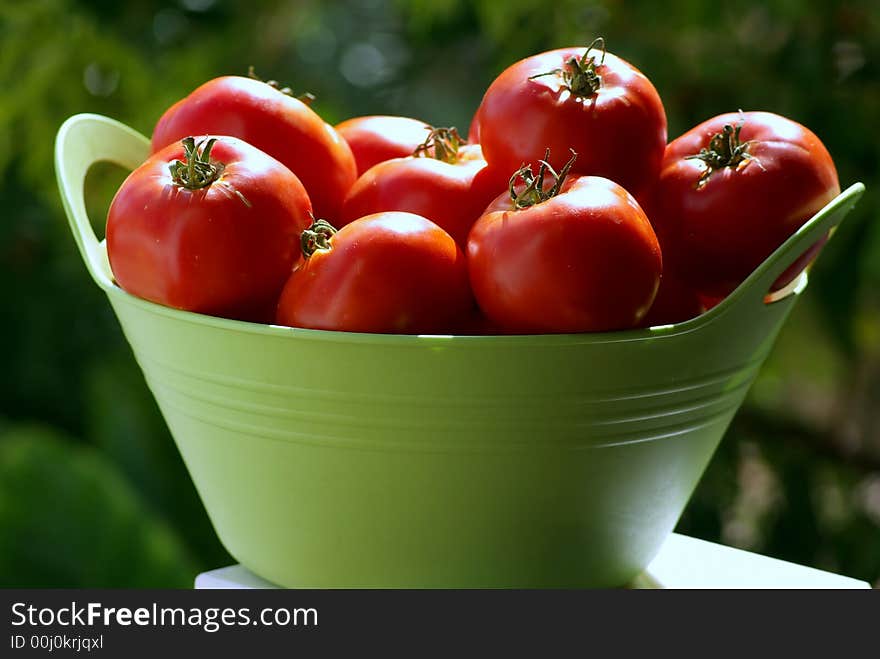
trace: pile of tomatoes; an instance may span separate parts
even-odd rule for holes
[[[222,317],[316,329],[387,333],[541,333],[609,331],[688,320],[727,295],[793,232],[841,191],[829,152],[812,132],[794,121],[767,112],[737,112],[709,119],[668,144],[665,112],[660,97],[648,78],[597,40],[588,47],[558,49],[523,59],[503,71],[487,89],[464,140],[454,128],[438,128],[404,117],[357,117],[332,127],[287,88],[252,77],[225,76],[207,82],[168,109],[154,127],[151,157],[125,180],[112,202],[107,221],[107,251],[116,282],[130,293],[164,305]],[[784,287],[816,255],[818,244],[775,283]]]

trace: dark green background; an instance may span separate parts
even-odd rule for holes
[[[231,561],[218,542],[108,304],[86,274],[61,211],[52,164],[54,134],[65,117],[85,110],[112,116],[149,135],[163,109],[201,83],[219,74],[244,73],[252,63],[260,74],[318,94],[313,107],[331,123],[357,114],[402,114],[465,130],[485,88],[498,72],[516,59],[550,48],[587,43],[601,33],[611,49],[649,75],[666,103],[670,139],[710,116],[740,108],[776,111],[808,126],[824,140],[836,162],[843,187],[861,179],[869,191],[820,258],[807,289],[679,524],[678,531],[878,583],[880,572],[880,246],[877,120],[880,116],[880,15],[874,2],[765,2],[736,6],[698,1],[628,2],[570,0],[293,2],[149,1],[0,0],[0,290],[2,365],[0,384],[0,586],[190,586],[196,573]],[[108,165],[94,169],[87,184],[90,209],[99,224],[122,174]]]

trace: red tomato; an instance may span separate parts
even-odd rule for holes
[[[357,165],[357,173],[359,177],[371,167],[387,160],[409,156],[424,142],[431,127],[424,123],[415,119],[395,116],[364,116],[349,119],[340,123],[335,127],[337,131],[349,145],[354,155]]]
[[[309,225],[311,212],[309,198],[298,178],[279,162],[249,144],[231,137],[198,138],[204,150],[198,151],[193,137],[159,151],[128,176],[114,197],[109,210],[106,231],[108,255],[113,275],[120,287],[137,296],[171,307],[207,314],[261,322],[270,321],[275,302],[297,258],[301,232]]]
[[[683,322],[702,314],[707,308],[699,295],[688,285],[686,280],[670,269],[664,253],[664,268],[658,291],[650,310],[642,321],[640,326],[647,327]]]
[[[826,148],[812,132],[794,121],[766,112],[726,113],[700,124],[669,144],[652,201],[652,218],[666,256],[676,263],[677,267],[699,293],[715,298],[727,295],[798,228],[840,192],[836,169]],[[776,283],[775,288],[783,286],[793,279],[815,253],[815,249]]]
[[[620,185],[601,177],[572,177],[545,193],[535,182],[544,180],[542,170],[533,178],[529,171],[523,170],[528,188],[499,196],[473,226],[468,242],[468,262],[472,286],[478,303],[487,316],[505,331],[515,333],[541,333],[621,330],[636,326],[649,309],[657,291],[662,268],[660,247],[646,215],[633,197]]]
[[[187,136],[208,133],[234,136],[244,140],[279,160],[299,177],[306,189],[318,216],[335,219],[345,195],[356,179],[356,165],[348,144],[307,105],[266,83],[252,78],[226,76],[209,81],[169,108],[158,121],[152,136],[152,148],[154,152]]]
[[[478,135],[487,163],[505,172],[513,172],[524,163],[537,161],[548,148],[557,157],[550,164],[560,168],[570,147],[579,154],[572,172],[605,177],[617,182],[639,199],[644,194],[657,176],[666,143],[666,117],[659,95],[649,80],[629,63],[604,51],[604,43],[597,39],[602,48],[564,48],[529,57],[510,66],[495,79],[486,92],[477,113],[478,126],[471,130]]]
[[[479,144],[480,140],[479,113],[476,111],[470,123],[467,138],[468,143],[473,144]]]
[[[373,167],[361,176],[350,190],[343,204],[340,225],[345,224],[365,215],[386,211],[398,211],[414,213],[428,218],[449,233],[461,247],[465,247],[469,230],[474,222],[501,190],[505,189],[507,175],[502,178],[489,168],[482,155],[479,145],[462,145],[454,129],[436,129],[423,150],[427,157],[413,156],[389,160]]]
[[[455,333],[460,335],[471,336],[483,336],[504,334],[500,328],[483,314],[479,307],[475,306],[470,315],[466,316],[456,329]]]
[[[411,213],[385,212],[361,218],[337,231],[320,219],[303,236],[304,261],[291,275],[281,295],[276,318],[278,324],[304,328],[360,332],[409,334],[446,333],[459,326],[473,308],[464,256],[450,236],[433,222]]]
[[[699,296],[701,307],[701,313],[709,310],[716,306],[722,302],[724,298],[720,297],[703,296]]]

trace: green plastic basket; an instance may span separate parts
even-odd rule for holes
[[[781,300],[764,301],[771,284],[800,254],[841,221],[864,191],[854,184],[808,222],[715,309],[679,325],[604,334],[517,336],[402,336],[304,330],[233,321],[174,310],[133,297],[114,284],[103,244],[96,239],[83,204],[83,182],[90,165],[105,160],[133,169],[147,157],[149,141],[120,122],[85,113],[66,120],[56,138],[56,165],[60,191],[76,242],[95,282],[106,292],[223,545],[240,563],[267,580],[288,587],[607,587],[627,584],[648,565],[674,526],[806,282],[805,273]]]

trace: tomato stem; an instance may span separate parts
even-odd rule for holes
[[[301,235],[301,246],[302,252],[305,258],[310,258],[317,250],[330,250],[332,246],[329,240],[338,232],[330,223],[322,219],[315,219],[312,214],[312,223]]]
[[[530,76],[528,80],[550,75],[561,75],[566,88],[573,94],[583,97],[590,97],[597,93],[603,81],[597,71],[597,66],[603,66],[606,53],[604,37],[597,37],[588,47],[581,58],[572,57],[566,61],[565,67]],[[601,49],[601,56],[597,65],[595,58],[590,56],[590,52],[594,49]]]
[[[515,209],[522,209],[538,204],[558,195],[564,182],[577,158],[577,153],[571,148],[571,157],[558,174],[549,163],[550,151],[548,147],[545,152],[544,159],[540,160],[540,165],[536,176],[532,171],[531,165],[524,165],[513,174],[509,180],[509,190]],[[544,184],[548,173],[553,180],[553,186],[548,190],[544,190]],[[519,177],[527,186],[517,193],[515,184]]]
[[[182,142],[184,149],[184,160],[175,160],[168,164],[173,183],[189,190],[197,190],[206,188],[219,178],[224,169],[223,163],[210,159],[210,153],[217,139],[212,138],[196,143],[194,137],[186,137]]]
[[[734,126],[730,124],[725,124],[720,132],[716,133],[710,138],[708,146],[701,149],[699,153],[684,158],[701,160],[706,166],[697,183],[697,187],[702,187],[715,171],[728,167],[738,169],[754,160],[760,167],[760,162],[747,151],[754,141],[741,142],[740,135],[745,119],[741,112],[740,121]]]
[[[445,162],[453,164],[458,161],[460,147],[468,142],[459,135],[455,127],[443,128],[437,128],[428,126],[429,133],[424,142],[413,151],[413,157],[430,157]]]
[[[300,101],[309,107],[316,97],[312,92],[305,92],[296,96],[289,86],[282,87],[280,83],[275,80],[264,80],[255,73],[254,65],[250,65],[248,69],[248,77],[264,83],[284,94]]]

